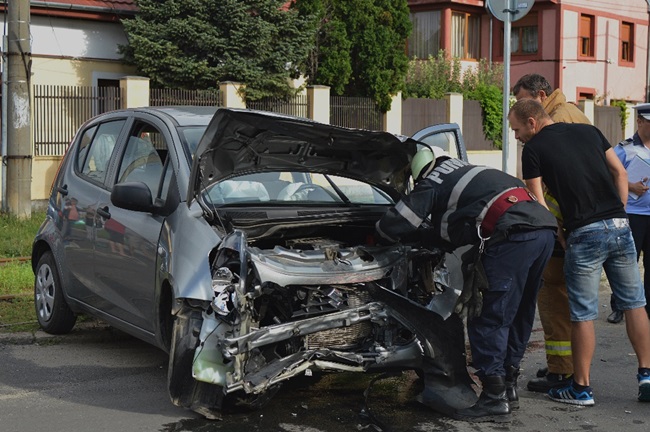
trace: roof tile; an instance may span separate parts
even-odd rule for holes
[[[46,0],[42,2],[60,5],[69,5],[73,10],[75,6],[86,6],[124,11],[137,11],[138,9],[135,0]]]

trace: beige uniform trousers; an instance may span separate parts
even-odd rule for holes
[[[560,374],[573,374],[571,343],[571,325],[568,299],[563,267],[564,263],[564,258],[552,256],[543,274],[543,284],[538,294],[538,310],[545,337],[545,348],[549,373]]]

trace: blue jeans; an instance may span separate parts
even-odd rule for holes
[[[600,221],[573,230],[568,237],[564,268],[572,322],[595,320],[598,316],[599,303],[598,295],[602,269],[604,268],[619,310],[623,311],[645,306],[646,302],[644,290],[640,277],[635,246],[628,220],[624,218],[617,218]]]

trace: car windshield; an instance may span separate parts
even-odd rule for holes
[[[284,171],[280,172],[269,172],[244,175],[225,180],[210,186],[205,190],[203,196],[206,202],[217,205],[224,204],[257,204],[261,203],[286,204],[306,203],[311,204],[366,204],[389,205],[395,203],[388,195],[379,189],[369,184],[356,180],[339,176],[312,173]]]

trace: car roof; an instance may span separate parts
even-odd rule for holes
[[[169,117],[181,127],[188,126],[207,126],[217,110],[217,107],[205,106],[158,106],[154,107],[145,107],[133,109],[131,111],[138,111],[142,112],[164,114]]]

